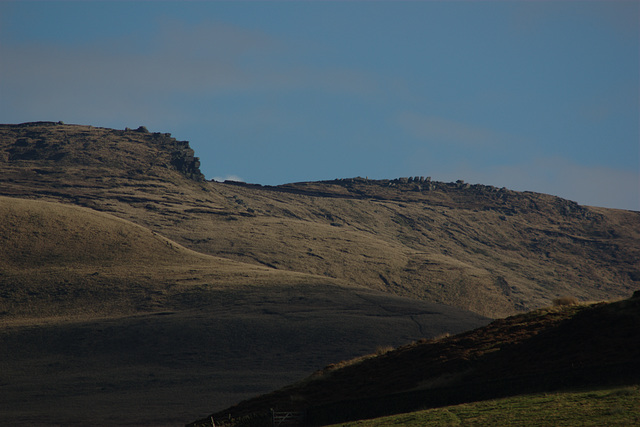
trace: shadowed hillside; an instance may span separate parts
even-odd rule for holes
[[[203,181],[194,154],[186,142],[180,142],[166,134],[47,123],[0,126],[0,194],[19,197],[34,197],[76,204],[107,212],[144,226],[198,252],[277,269],[313,274],[397,295],[448,304],[491,317],[499,317],[547,305],[558,296],[571,295],[585,301],[624,297],[640,287],[637,261],[640,257],[640,213],[582,206],[554,196],[462,183],[440,183],[422,177],[375,181],[358,178],[322,182],[289,184],[276,187]]]
[[[373,357],[329,366],[302,381],[266,395],[246,401],[212,415],[218,426],[232,418],[234,425],[269,425],[270,408],[280,411],[305,411],[307,425],[322,425],[462,403],[538,392],[574,389],[578,387],[603,387],[639,384],[640,369],[637,363],[640,353],[640,294],[636,293],[633,298],[613,303],[558,307],[536,311],[495,321],[488,326],[454,336],[417,342]],[[189,425],[194,426],[211,425],[209,418]]]

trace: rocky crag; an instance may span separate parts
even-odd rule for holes
[[[4,164],[16,167],[38,164],[39,168],[35,173],[46,175],[74,165],[80,165],[86,168],[95,167],[125,171],[130,176],[152,173],[152,169],[156,168],[174,169],[190,179],[203,182],[204,177],[199,168],[201,164],[187,141],[179,141],[167,133],[149,132],[143,125],[136,129],[117,130],[88,126],[66,125],[61,122],[33,122],[17,125],[0,125],[0,134],[5,145],[1,153]],[[109,151],[109,155],[100,155],[105,151]]]

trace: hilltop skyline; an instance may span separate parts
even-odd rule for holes
[[[376,179],[426,175],[440,181],[463,181],[553,194],[588,205],[640,210],[639,177],[639,3],[622,1],[567,2],[238,2],[52,2],[3,2],[0,6],[0,122],[15,123],[43,120],[117,128],[145,126],[152,132],[169,132],[178,139],[190,141],[208,179],[238,179],[262,185],[363,176]]]

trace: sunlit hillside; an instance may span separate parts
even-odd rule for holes
[[[360,286],[392,294],[464,308],[489,317],[499,317],[548,305],[556,297],[568,295],[587,301],[625,297],[640,286],[637,264],[640,254],[640,213],[584,206],[556,197],[460,182],[442,183],[421,177],[375,181],[359,178],[268,187],[204,181],[198,170],[199,161],[187,144],[166,134],[140,130],[118,130],[51,123],[0,126],[1,195],[62,201],[110,213],[141,225],[198,252],[282,270],[322,276],[349,286]]]

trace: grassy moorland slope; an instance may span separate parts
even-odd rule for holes
[[[637,261],[640,257],[640,213],[580,206],[572,202],[544,194],[520,193],[483,186],[436,183],[425,183],[351,179],[316,183],[304,183],[268,188],[251,186],[218,184],[213,188],[245,210],[233,221],[209,221],[209,232],[215,232],[216,239],[186,234],[174,238],[204,252],[219,254],[247,262],[254,260],[283,269],[308,272],[338,278],[395,294],[457,306],[491,317],[500,317],[548,305],[558,296],[571,295],[583,300],[599,300],[626,297],[639,287]]]
[[[195,413],[205,414],[213,406],[220,408],[299,379],[330,361],[373,351],[378,345],[397,345],[422,336],[433,336],[446,331],[462,331],[487,322],[481,316],[446,306],[394,296],[362,288],[348,288],[326,278],[237,262],[194,252],[136,224],[105,213],[67,204],[5,197],[0,197],[0,402],[0,425],[181,425]]]
[[[129,425],[175,425],[290,383],[331,362],[373,352],[377,348],[473,329],[496,318],[548,305],[556,296],[571,295],[585,301],[626,297],[639,287],[640,213],[582,206],[556,197],[461,183],[440,183],[420,178],[375,181],[359,178],[268,187],[235,183],[207,182],[199,171],[199,161],[187,143],[162,133],[40,122],[0,126],[0,402],[0,424]]]
[[[462,183],[440,183],[421,178],[374,181],[361,178],[268,187],[204,181],[189,145],[165,134],[134,130],[117,130],[49,123],[0,126],[0,194],[60,201],[104,211],[139,224],[199,252],[257,265],[324,276],[351,286],[356,285],[393,294],[460,307],[490,317],[499,317],[548,305],[556,297],[569,294],[585,301],[626,297],[640,286],[636,260],[640,258],[640,213],[582,206],[557,197]]]
[[[640,368],[637,363],[640,351],[640,291],[633,298],[612,303],[558,307],[531,312],[495,321],[487,326],[454,336],[417,342],[371,357],[329,366],[302,381],[266,395],[246,401],[212,415],[218,426],[231,418],[233,425],[260,425],[261,420],[268,420],[271,408],[282,411],[306,411],[308,425],[321,425],[415,411],[421,409],[527,394],[579,388],[598,388],[639,384]],[[196,426],[207,425],[211,418],[190,424]]]
[[[276,282],[282,285],[330,283],[325,279],[275,270],[201,254],[185,248],[149,230],[111,215],[75,206],[40,201],[0,197],[0,269],[2,284],[0,299],[0,314],[5,322],[26,318],[122,315],[157,309],[182,308],[181,303],[186,294],[203,289],[223,289],[229,286],[254,285]]]

